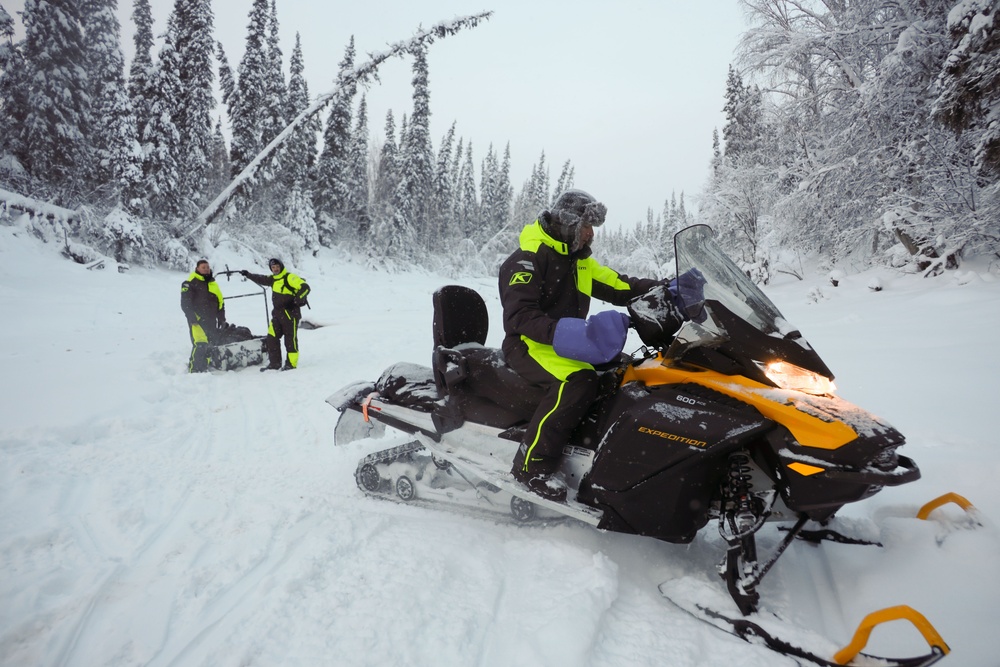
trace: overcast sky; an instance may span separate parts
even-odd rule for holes
[[[589,191],[609,207],[608,224],[644,220],[648,206],[659,212],[672,192],[683,193],[689,210],[708,173],[713,128],[722,129],[726,73],[744,23],[737,1],[695,2],[688,0],[509,0],[493,4],[480,0],[379,0],[340,2],[305,0],[276,0],[286,77],[296,32],[301,34],[308,83],[313,96],[330,90],[349,38],[354,35],[359,62],[390,44],[411,37],[417,27],[493,9],[491,20],[435,43],[428,52],[432,138],[436,149],[452,121],[457,121],[457,134],[472,143],[477,175],[490,143],[501,153],[510,142],[513,184],[517,192],[544,150],[553,188],[566,159],[575,166],[575,186]],[[382,80],[368,91],[369,125],[373,140],[381,142],[386,111],[391,108],[397,121],[412,109],[411,59],[387,62],[380,71]],[[213,0],[216,31],[234,71],[242,58],[251,0]],[[133,50],[132,0],[119,0],[123,47],[129,61]],[[152,0],[156,35],[163,32],[173,0]],[[24,0],[0,0],[17,22]]]

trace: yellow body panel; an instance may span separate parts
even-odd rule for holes
[[[670,361],[660,357],[626,369],[622,382],[639,381],[649,386],[684,383],[697,384],[729,396],[753,406],[764,416],[780,423],[788,429],[799,443],[804,446],[830,450],[836,449],[857,438],[857,433],[848,425],[839,421],[825,421],[800,410],[789,400],[776,400],[793,393],[768,386],[738,375],[728,375],[691,366],[680,367],[671,365]]]

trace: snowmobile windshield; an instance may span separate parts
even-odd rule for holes
[[[794,331],[767,296],[736,266],[715,241],[713,229],[705,225],[696,225],[685,229],[675,235],[675,249],[679,292],[678,296],[684,303],[684,308],[694,320],[703,319],[704,315],[698,318],[697,296],[702,296],[707,308],[711,310],[713,300],[763,333],[783,337]],[[689,287],[702,282],[701,291]]]
[[[797,369],[832,380],[832,373],[796,328],[786,321],[773,303],[726,254],[717,243],[711,228],[704,225],[696,225],[680,231],[675,237],[677,276],[669,285],[675,301],[687,318],[666,354],[674,358],[689,358],[692,350],[710,347],[737,366],[725,368],[723,372],[738,372],[782,386],[788,382],[774,380],[776,364],[783,362],[794,365]],[[700,361],[706,364],[708,357],[702,355]],[[827,385],[821,382],[823,392],[828,391]]]

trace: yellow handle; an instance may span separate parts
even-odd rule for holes
[[[858,627],[850,643],[834,655],[833,661],[838,664],[845,665],[855,658],[860,651],[864,648],[874,627],[883,623],[894,620],[909,620],[923,636],[930,646],[939,648],[944,654],[948,654],[950,649],[929,621],[921,614],[909,606],[901,605],[876,611],[867,615]]]
[[[931,512],[941,506],[948,503],[955,503],[968,513],[975,509],[971,502],[962,496],[953,492],[949,492],[925,504],[917,513],[917,519],[926,520]]]

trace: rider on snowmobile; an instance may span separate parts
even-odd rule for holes
[[[505,333],[502,348],[507,364],[528,381],[547,390],[533,416],[513,462],[512,475],[540,496],[561,502],[567,495],[565,481],[552,475],[559,467],[562,449],[596,397],[599,379],[594,367],[617,359],[624,345],[629,325],[629,316],[617,311],[604,311],[588,318],[591,297],[621,306],[661,283],[657,280],[630,278],[602,265],[590,256],[594,230],[604,222],[607,208],[583,190],[570,189],[560,194],[552,207],[521,231],[519,249],[510,255],[500,269],[499,288]]]

